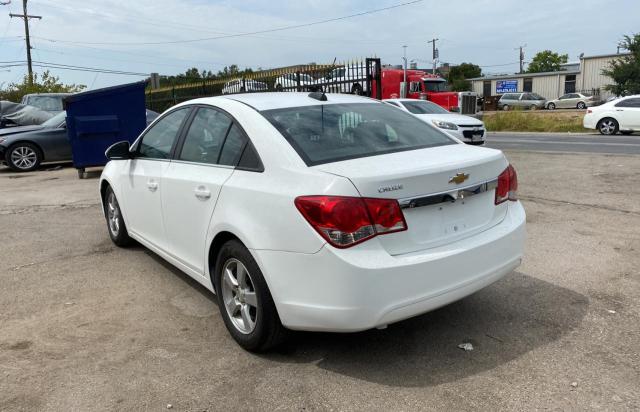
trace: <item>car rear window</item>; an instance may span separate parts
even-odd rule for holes
[[[269,110],[261,112],[283,135],[305,162],[309,166],[350,159],[457,143],[443,133],[411,115],[384,104],[368,103],[356,103],[354,104],[328,104]]]

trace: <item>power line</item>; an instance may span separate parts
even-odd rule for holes
[[[397,4],[382,8],[365,11],[348,15],[301,24],[285,26],[274,28],[250,32],[232,34],[228,34],[220,36],[191,39],[167,41],[147,42],[86,42],[70,40],[56,39],[47,39],[47,40],[56,42],[72,44],[107,45],[125,46],[136,45],[153,45],[174,44],[189,43],[230,38],[241,37],[287,30],[323,24],[380,12],[419,3],[425,0],[413,0],[406,2]]]
[[[99,68],[82,66],[69,65],[51,62],[37,61],[33,60],[32,64],[34,67],[38,67],[55,69],[79,71],[108,74],[127,75],[148,77],[149,73],[143,73]],[[8,61],[6,62],[0,62],[0,68],[24,66],[28,63],[24,61]]]

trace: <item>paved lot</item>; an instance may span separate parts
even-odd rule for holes
[[[487,136],[487,146],[504,150],[534,151],[551,152],[564,152],[616,154],[640,154],[640,135],[637,133],[633,135],[625,136],[620,134],[613,136],[604,136],[597,133],[580,134],[568,133],[537,133],[489,132]]]
[[[477,294],[429,314],[374,331],[350,335],[299,333],[278,353],[258,356],[242,351],[227,334],[211,294],[143,248],[118,249],[110,243],[97,201],[96,179],[78,180],[73,168],[16,175],[0,167],[0,410],[166,410],[167,404],[180,411],[235,409],[286,410],[398,410],[590,409],[640,410],[640,307],[640,156],[511,152],[507,153],[519,172],[521,193],[528,215],[528,241],[525,261],[518,271]],[[466,353],[456,347],[461,342],[473,342],[474,350]]]

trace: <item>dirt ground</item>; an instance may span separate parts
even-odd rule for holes
[[[528,244],[522,267],[499,282],[463,300],[422,316],[378,330],[355,334],[296,333],[285,347],[276,353],[256,355],[245,352],[227,335],[212,294],[144,248],[119,249],[110,242],[98,202],[96,177],[79,181],[73,168],[15,174],[0,166],[0,410],[163,410],[194,411],[230,409],[241,410],[500,410],[547,409],[572,410],[640,410],[640,205],[640,156],[509,153],[519,173],[520,193],[528,215]],[[465,352],[457,347],[461,342],[472,342],[474,351]]]

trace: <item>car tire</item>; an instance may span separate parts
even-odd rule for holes
[[[219,309],[224,322],[230,334],[239,345],[250,352],[261,352],[266,351],[282,343],[286,336],[286,330],[282,325],[272,297],[261,271],[253,257],[246,247],[239,240],[230,240],[222,246],[216,259],[214,274],[214,285],[217,295]]]
[[[282,92],[283,90],[283,86],[281,84],[277,84],[275,87],[275,90],[279,92]]]
[[[13,170],[19,172],[27,172],[32,171],[38,168],[43,159],[43,155],[41,149],[34,144],[27,142],[19,142],[9,147],[5,154],[5,160],[7,165]]]
[[[502,106],[502,110],[505,111],[511,110],[510,109],[509,105],[506,105],[506,104]]]
[[[532,105],[528,108],[533,111],[538,109],[539,108],[535,105]]]
[[[617,121],[612,118],[609,117],[602,119],[598,122],[597,127],[599,131],[602,135],[615,135],[619,129],[619,125]]]
[[[577,107],[576,105],[577,109],[582,110],[586,108],[586,104],[583,102],[578,102]]]
[[[547,105],[547,109],[550,110],[554,110],[556,109],[556,105],[554,103],[550,103]]]
[[[103,207],[109,235],[114,244],[120,247],[126,247],[132,244],[133,242],[128,233],[120,207],[114,192],[112,188],[109,185],[105,191]]]
[[[359,84],[354,84],[351,89],[351,93],[355,95],[363,95],[363,90],[361,85]]]

